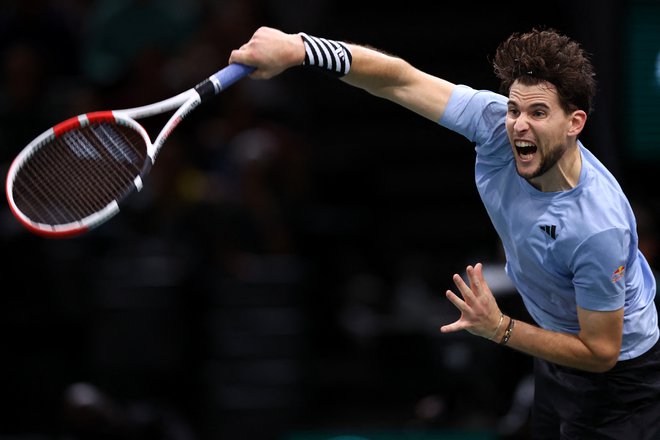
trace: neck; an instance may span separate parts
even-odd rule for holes
[[[543,175],[527,180],[530,184],[540,191],[545,192],[556,192],[569,190],[577,186],[581,172],[582,160],[580,150],[576,142],[573,146],[569,147],[559,161]]]

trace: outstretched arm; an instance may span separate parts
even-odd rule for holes
[[[352,63],[349,73],[341,78],[346,83],[365,90],[374,95],[396,103],[435,122],[439,120],[443,113],[455,84],[420,71],[402,59],[365,46],[346,44],[352,55]],[[267,79],[277,75],[289,68],[302,65],[305,57],[305,49],[302,37],[297,34],[288,34],[272,28],[264,27],[258,29],[247,43],[231,53],[229,63],[238,62],[258,68],[250,77],[257,79]]]

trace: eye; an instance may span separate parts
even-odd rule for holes
[[[509,117],[514,117],[514,118],[519,116],[520,112],[517,108],[511,107],[509,107],[507,113]]]
[[[541,110],[536,110],[533,112],[533,116],[536,118],[543,118],[547,115],[545,111]]]

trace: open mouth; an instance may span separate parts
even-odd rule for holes
[[[518,156],[523,160],[529,160],[533,157],[537,150],[537,146],[530,142],[515,142],[515,146]]]

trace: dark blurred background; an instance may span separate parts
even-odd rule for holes
[[[244,80],[189,116],[166,143],[143,192],[133,197],[123,213],[87,236],[64,240],[40,239],[23,230],[4,205],[0,211],[1,264],[0,325],[0,440],[166,439],[171,440],[244,439],[248,440],[527,439],[530,358],[463,333],[442,336],[437,328],[459,317],[444,296],[452,275],[481,260],[503,311],[526,320],[521,303],[503,275],[501,249],[473,184],[474,151],[469,141],[411,113],[323,75],[293,69],[270,81]],[[259,25],[368,44],[398,55],[424,70],[457,83],[498,90],[489,61],[498,43],[511,33],[537,26],[551,26],[581,41],[593,58],[599,78],[599,96],[582,140],[617,176],[638,214],[641,246],[656,269],[657,220],[660,206],[656,179],[660,153],[660,4],[655,0],[555,1],[537,5],[489,1],[433,2],[413,0],[400,4],[353,0],[3,0],[0,4],[0,148],[3,175],[21,148],[49,126],[78,113],[145,105],[189,88],[225,65],[231,50],[246,42]],[[143,123],[154,136],[164,121],[156,117]]]

